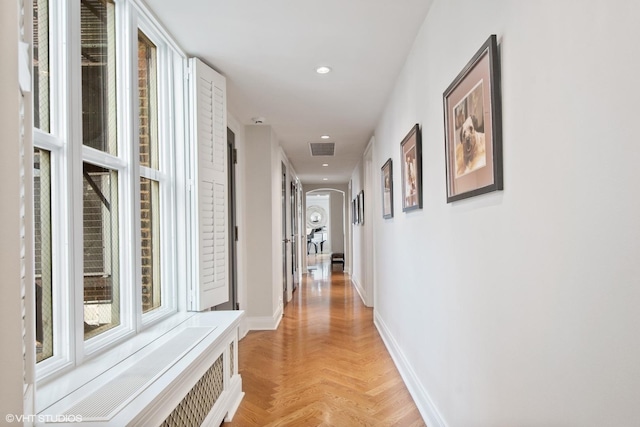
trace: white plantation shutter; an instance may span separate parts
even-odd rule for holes
[[[228,301],[229,290],[228,269],[228,219],[227,146],[226,83],[225,78],[196,58],[189,59],[191,75],[190,81],[193,98],[193,134],[196,148],[192,176],[194,184],[194,218],[197,224],[195,228],[197,243],[194,248],[197,270],[190,300],[190,310],[200,311]]]

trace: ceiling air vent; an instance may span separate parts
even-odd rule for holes
[[[311,155],[314,156],[334,156],[335,143],[332,142],[328,143],[310,143]]]

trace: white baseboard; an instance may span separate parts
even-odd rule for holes
[[[395,364],[424,420],[429,427],[447,427],[446,423],[442,417],[413,369],[382,319],[379,316],[378,312],[374,310],[374,323],[380,334]]]
[[[365,294],[366,296],[364,289],[356,277],[351,276],[351,282],[358,292],[358,296],[359,294],[363,304],[367,305],[365,301],[366,301]]]
[[[245,317],[241,323],[239,329],[239,340],[241,340],[246,336],[249,331],[249,329],[247,323],[247,318]]]
[[[246,331],[257,330],[276,330],[278,327],[282,318],[283,312],[283,308],[281,304],[276,311],[273,316],[264,316],[260,317],[256,316],[252,317],[250,316],[246,317]]]
[[[355,277],[351,276],[351,280],[359,295],[364,305],[367,306],[366,296],[366,292],[362,286]]]
[[[229,401],[230,399],[229,408],[227,414],[224,421],[231,422],[245,394],[242,390],[242,381],[240,375],[236,375],[231,379],[230,384],[231,384],[229,388],[230,394]]]

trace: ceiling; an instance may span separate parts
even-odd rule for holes
[[[149,7],[188,55],[200,58],[227,77],[228,107],[232,115],[243,124],[253,124],[252,118],[263,117],[265,125],[271,125],[302,183],[344,183],[348,182],[368,143],[419,28],[433,0],[145,0]],[[335,157],[311,157],[309,142],[335,142]],[[314,71],[320,65],[330,66],[333,71],[322,76]],[[320,135],[329,135],[330,139],[322,140]]]

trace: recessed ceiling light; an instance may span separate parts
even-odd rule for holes
[[[328,139],[331,137],[328,135],[323,135],[322,134],[321,139]]]
[[[316,68],[316,72],[319,74],[326,74],[332,71],[332,70],[330,67],[326,66],[320,66]]]
[[[321,165],[324,167],[328,167],[330,165],[326,163],[325,163]]]
[[[328,181],[328,178],[323,178],[323,181]]]

